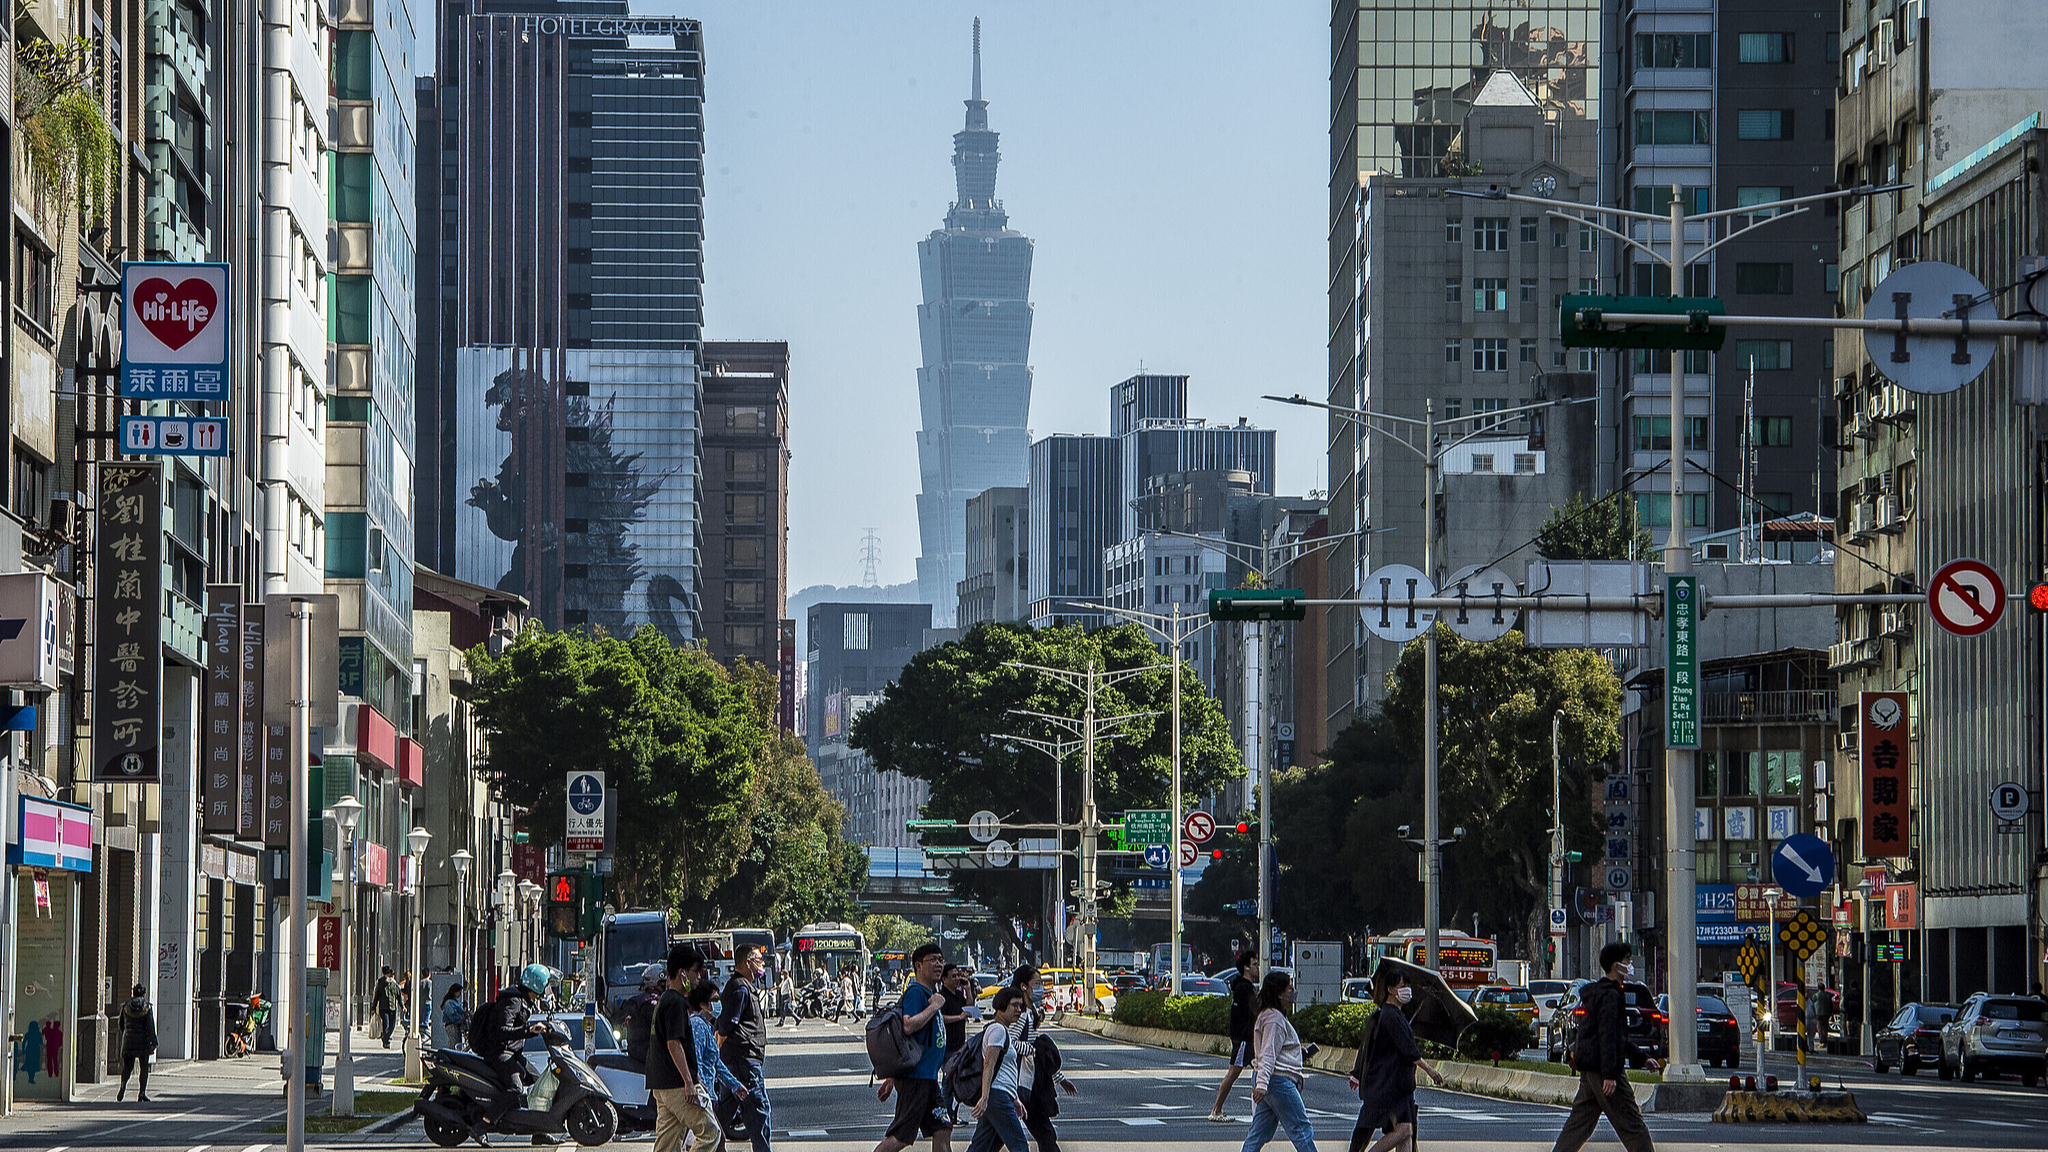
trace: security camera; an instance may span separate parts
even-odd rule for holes
[[[1397,835],[1402,838],[1407,838],[1410,833],[1410,826],[1405,824],[1400,826],[1396,829]]]

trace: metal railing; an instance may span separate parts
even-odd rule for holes
[[[1793,724],[1834,722],[1839,701],[1835,692],[1811,690],[1769,690],[1742,692],[1709,692],[1705,694],[1705,721],[1709,724]]]

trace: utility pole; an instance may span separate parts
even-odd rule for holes
[[[288,834],[288,936],[284,953],[286,971],[278,1007],[284,1021],[287,1040],[285,1056],[286,1152],[304,1152],[306,1131],[306,1059],[311,1041],[306,978],[306,942],[308,923],[306,844],[309,803],[306,768],[310,743],[310,618],[313,606],[306,600],[294,598],[289,605],[289,618],[292,622],[291,733],[288,752],[291,784],[291,822]]]
[[[1551,736],[1553,779],[1550,867],[1550,905],[1546,912],[1546,921],[1551,910],[1562,908],[1564,880],[1565,844],[1561,813],[1561,776],[1560,729],[1566,713],[1561,709],[1554,713]],[[1549,937],[1552,943],[1552,960],[1547,970],[1550,978],[1559,979],[1564,962],[1561,937],[1552,931]]]
[[[1178,996],[1182,989],[1183,873],[1179,841],[1184,836],[1182,794],[1181,652],[1188,638],[1210,625],[1208,617],[1185,615],[1180,602],[1173,603],[1171,614],[1153,613],[1101,603],[1073,603],[1069,605],[1125,616],[1170,645],[1171,687],[1171,794],[1170,817],[1173,830],[1168,852],[1171,875],[1170,915],[1171,929],[1170,989]]]
[[[1064,872],[1066,819],[1063,801],[1063,763],[1066,756],[1081,746],[1082,740],[1047,740],[1006,733],[998,738],[1007,742],[1033,748],[1052,757],[1055,763],[1055,814],[1053,823],[1057,844],[1055,855],[1054,898],[1063,911],[1066,895]],[[1065,946],[1063,935],[1048,931],[1056,966],[1064,966]]]

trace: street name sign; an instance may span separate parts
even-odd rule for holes
[[[1697,576],[1674,574],[1666,577],[1667,664],[1670,682],[1667,686],[1667,748],[1694,749],[1700,747],[1700,692],[1697,635],[1699,604]]]
[[[1174,838],[1170,811],[1163,810],[1128,810],[1123,814],[1124,838],[1127,843],[1141,845],[1163,845],[1171,843]]]

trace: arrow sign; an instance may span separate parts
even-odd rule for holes
[[[1928,586],[1928,605],[1935,622],[1947,631],[1960,636],[1976,636],[1988,631],[2000,618],[2006,605],[2006,593],[2000,577],[1987,565],[1975,559],[1957,559],[1945,564],[1938,570]]]
[[[1147,845],[1144,849],[1144,862],[1146,867],[1153,868],[1164,868],[1168,866],[1167,851],[1165,845]]]
[[[1773,876],[1789,895],[1800,898],[1812,897],[1825,888],[1835,869],[1835,860],[1832,850],[1816,835],[1802,833],[1788,837],[1779,843],[1772,857]]]

